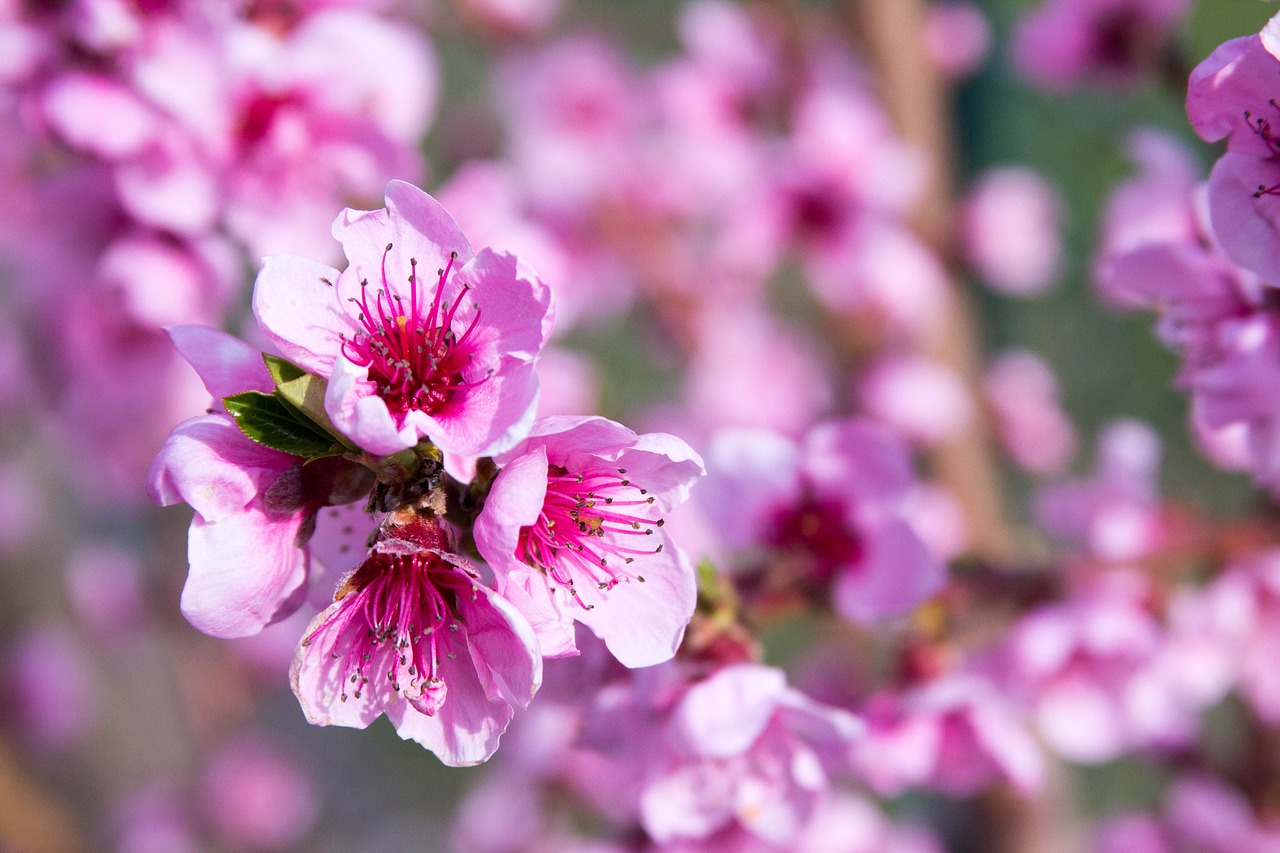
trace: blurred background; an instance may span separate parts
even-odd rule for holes
[[[1245,473],[1219,470],[1196,445],[1176,355],[1158,340],[1150,311],[1115,311],[1098,298],[1094,274],[1108,198],[1134,172],[1132,133],[1153,128],[1182,143],[1201,180],[1220,150],[1195,138],[1184,113],[1186,74],[1221,42],[1257,32],[1276,9],[1259,0],[1199,0],[1184,7],[1134,74],[1045,84],[1015,62],[1014,31],[1043,2],[894,0],[717,2],[598,0],[261,0],[11,0],[0,4],[0,193],[5,209],[0,266],[0,495],[0,850],[557,850],[472,836],[477,813],[502,822],[502,807],[467,799],[500,765],[451,770],[380,720],[365,731],[308,726],[288,685],[288,665],[309,613],[239,641],[203,637],[178,612],[190,509],[153,507],[145,492],[147,467],[171,426],[204,410],[208,397],[159,329],[178,322],[214,325],[261,344],[248,304],[259,257],[290,251],[342,265],[327,224],[342,207],[378,208],[385,180],[403,176],[439,196],[477,246],[511,247],[557,289],[560,328],[543,376],[546,412],[599,413],[638,428],[674,431],[702,450],[721,426],[766,426],[796,438],[816,420],[859,412],[883,417],[909,436],[922,473],[951,488],[954,570],[1022,561],[1052,573],[1059,552],[1032,509],[1044,485],[1094,471],[1096,436],[1121,417],[1147,423],[1159,438],[1158,490],[1163,511],[1205,525],[1248,516],[1273,525],[1274,508]],[[857,190],[923,247],[866,261],[867,287],[854,295],[822,277],[858,260],[777,225],[761,192],[874,149],[882,160],[858,165]],[[1015,347],[1040,356],[1074,437],[1056,460],[1028,465],[989,452],[978,465],[993,481],[953,476],[990,436],[993,404],[979,400],[991,361]],[[1059,849],[1089,849],[1090,829],[1114,814],[1158,809],[1178,765],[1134,751],[1095,762],[1062,764],[1037,800],[1064,832]],[[1052,849],[988,835],[1021,795],[999,788],[957,797],[918,787],[875,793],[849,782],[879,813],[922,826],[941,850]],[[825,629],[809,612],[785,609],[754,621],[766,662],[794,669]],[[1208,708],[1196,742],[1234,768],[1244,759],[1248,713],[1234,694]],[[883,355],[925,354],[950,373],[878,395],[865,373]],[[798,105],[817,79],[858,108],[807,130]],[[573,825],[621,849],[667,849],[560,804]],[[950,392],[971,396],[961,427],[947,427]],[[723,559],[723,549],[691,534],[690,555]],[[924,263],[917,291],[898,290],[897,275]],[[932,295],[934,264],[959,301]],[[977,509],[997,494],[999,530]],[[983,222],[975,200],[983,187],[996,197]],[[816,229],[833,214],[810,198]],[[901,396],[936,402],[921,416]]]

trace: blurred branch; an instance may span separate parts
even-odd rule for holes
[[[0,742],[0,848],[9,853],[68,853],[87,849],[65,809],[46,794],[25,773],[7,744]]]
[[[926,156],[933,175],[913,221],[920,235],[944,258],[951,254],[954,212],[954,142],[948,86],[929,61],[922,36],[926,5],[924,0],[852,0],[853,22],[877,73],[882,97],[900,132]],[[935,451],[931,460],[935,474],[953,492],[965,510],[973,550],[979,557],[999,563],[1011,561],[1016,555],[1002,495],[999,470],[986,423],[976,421],[967,431]],[[1034,799],[1024,799],[1009,792],[986,798],[983,809],[994,826],[993,848],[1014,853],[1063,853],[1080,848],[1070,783],[1060,766],[1050,766],[1044,792]],[[980,393],[981,357],[980,333],[971,295],[952,277],[946,327],[926,349],[929,354],[954,367],[975,394]]]
[[[922,36],[925,8],[923,0],[852,0],[853,22],[876,71],[883,100],[900,133],[927,157],[932,176],[913,220],[918,233],[944,258],[951,254],[954,180],[953,140],[947,86],[926,55]],[[986,424],[977,418],[971,427],[934,451],[930,461],[937,478],[950,489],[962,505],[969,528],[971,549],[977,556],[998,563],[1010,562],[1014,552],[1013,535],[1006,519],[999,472]],[[981,349],[979,329],[970,295],[952,278],[944,329],[926,347],[926,353],[955,368],[976,396],[980,393]]]

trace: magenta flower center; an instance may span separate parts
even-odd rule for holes
[[[1096,25],[1096,41],[1094,47],[1094,55],[1099,65],[1125,72],[1130,72],[1141,67],[1159,51],[1161,38],[1159,24],[1137,9],[1121,9],[1103,16]]]
[[[426,306],[419,298],[416,259],[411,259],[410,290],[408,304],[392,290],[387,280],[386,259],[392,246],[388,243],[382,262],[382,285],[376,289],[371,300],[368,280],[361,281],[361,297],[347,300],[356,306],[360,329],[350,338],[343,336],[343,353],[352,363],[369,368],[369,377],[391,412],[398,414],[416,410],[435,415],[448,405],[458,392],[481,385],[493,373],[492,368],[476,381],[466,381],[464,374],[476,356],[477,345],[474,334],[481,317],[478,307],[460,335],[453,325],[468,288],[465,284],[451,303],[444,299],[445,286],[456,257],[455,252],[439,275],[434,295]]]
[[[816,182],[790,190],[789,197],[792,225],[801,237],[821,243],[831,241],[838,237],[848,217],[847,203],[836,194],[835,189]]]
[[[636,547],[663,525],[665,520],[648,518],[648,511],[655,500],[646,490],[625,477],[627,469],[597,468],[573,474],[558,466],[551,466],[542,512],[534,525],[521,529],[516,556],[525,563],[541,568],[556,582],[568,589],[576,599],[575,579],[593,583],[602,591],[610,590],[619,583],[633,579],[643,583],[645,578],[630,568],[637,558],[660,553],[664,547]]]
[[[460,628],[455,606],[459,596],[473,594],[471,578],[429,550],[406,554],[374,552],[366,559],[338,593],[342,604],[302,642],[305,647],[311,645],[319,634],[337,625],[336,641],[331,653],[334,660],[342,660],[343,686],[339,699],[346,702],[349,690],[359,700],[372,679],[382,679],[426,713],[433,713],[444,699],[444,684],[439,675],[441,657],[450,654],[444,631],[455,632]]]
[[[769,545],[783,550],[802,553],[812,559],[814,572],[822,579],[828,578],[840,567],[856,561],[864,551],[860,539],[847,523],[844,505],[834,501],[823,501],[808,497],[797,505],[780,512],[775,518],[769,536]]]

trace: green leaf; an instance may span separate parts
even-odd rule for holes
[[[293,455],[310,458],[346,452],[332,437],[300,415],[285,402],[273,395],[255,391],[249,391],[223,398],[226,409],[246,436],[259,444]]]
[[[324,401],[327,388],[327,380],[309,373],[295,364],[281,357],[263,353],[262,357],[276,386],[276,396],[289,407],[304,421],[309,421],[312,425],[348,450],[359,451],[332,423],[325,410]]]
[[[277,387],[284,383],[298,379],[306,375],[306,370],[281,357],[262,352],[262,357],[274,383]]]

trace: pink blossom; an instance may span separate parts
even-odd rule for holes
[[[502,466],[474,528],[477,546],[496,574],[499,591],[519,604],[538,629],[545,654],[552,656],[575,651],[571,621],[581,621],[600,637],[619,660],[629,667],[648,666],[669,659],[676,651],[693,610],[696,592],[692,567],[665,534],[663,516],[685,500],[693,483],[703,472],[702,459],[681,440],[667,434],[639,434],[604,418],[554,417],[537,420],[527,441],[496,459]]]
[[[1038,474],[1059,473],[1070,462],[1076,448],[1076,433],[1073,425],[1061,407],[1059,384],[1049,365],[1034,353],[1024,350],[1009,350],[997,356],[988,369],[984,382],[987,400],[993,414],[998,435],[1005,450],[1019,467]]]
[[[1142,72],[1155,69],[1162,58],[1168,41],[1186,13],[1188,0],[1045,0],[1039,6],[1025,14],[1015,31],[1012,50],[1014,62],[1019,71],[1033,83],[1050,89],[1067,89],[1093,78],[1115,84],[1128,82]]]
[[[1193,713],[1201,713],[1222,699],[1238,682],[1249,655],[1246,651],[1250,632],[1262,622],[1259,618],[1267,606],[1267,595],[1259,582],[1263,576],[1255,573],[1265,558],[1256,561],[1254,566],[1239,566],[1202,587],[1182,587],[1172,594],[1165,606],[1166,639],[1153,664],[1156,677],[1166,685],[1177,702]]]
[[[926,51],[936,67],[950,78],[964,78],[976,72],[986,60],[992,41],[991,23],[979,5],[969,0],[944,0],[929,5],[923,34]]]
[[[350,265],[341,274],[319,263],[292,256],[268,258],[255,286],[254,309],[263,330],[292,362],[329,379],[325,407],[335,426],[363,448],[380,456],[411,448],[425,437],[447,453],[468,456],[492,455],[515,445],[528,431],[536,409],[538,389],[535,361],[551,330],[550,291],[515,257],[486,248],[476,255],[456,225],[436,200],[409,184],[394,180],[387,186],[386,209],[370,212],[345,210],[334,224],[334,235],[343,243]]]
[[[498,99],[513,131],[510,156],[520,173],[535,206],[572,218],[574,210],[591,210],[593,199],[607,195],[610,187],[623,182],[623,177],[634,173],[633,141],[638,133],[644,100],[635,96],[640,84],[617,49],[601,38],[582,35],[558,41],[537,55],[514,58],[499,70]]]
[[[454,552],[454,537],[440,521],[417,516],[408,508],[395,511],[382,525],[372,550],[339,588],[334,603],[313,620],[298,649],[291,668],[292,687],[310,723],[365,728],[384,712],[402,737],[420,742],[449,766],[481,764],[492,755],[516,708],[528,705],[541,681],[542,664],[535,632],[511,603],[482,584],[468,562]]]
[[[1195,717],[1156,668],[1164,637],[1159,625],[1142,603],[1145,585],[1136,574],[1115,570],[1093,587],[1064,603],[1038,608],[1022,618],[1009,635],[1010,675],[1031,704],[1033,721],[1050,748],[1071,761],[1092,764],[1108,761],[1131,749],[1145,746],[1185,744],[1195,731]]]
[[[1280,19],[1273,18],[1258,35],[1234,39],[1220,46],[1191,73],[1186,110],[1194,127],[1206,141],[1227,140],[1227,153],[1216,163],[1210,178],[1209,203],[1213,227],[1230,259],[1270,282],[1280,282],[1280,238],[1276,235],[1280,218],[1280,203],[1276,196],[1276,185],[1280,183],[1280,158],[1271,125],[1280,115],[1273,103],[1275,71],[1280,65]]]
[[[204,771],[202,801],[207,815],[221,840],[237,849],[280,849],[300,842],[307,835],[319,814],[318,796],[312,782],[292,760],[277,748],[259,738],[241,737],[220,747]]]
[[[891,796],[910,786],[928,785],[954,796],[969,796],[996,782],[1006,780],[1025,793],[1038,791],[1044,773],[1042,753],[1011,701],[1000,695],[993,684],[975,675],[954,674],[926,682],[895,695],[887,693],[874,697],[863,713],[868,726],[866,735],[854,745],[853,753],[859,773],[878,792]]]
[[[937,324],[946,288],[945,274],[935,256],[899,221],[921,192],[928,174],[918,153],[897,137],[879,105],[865,92],[851,85],[821,85],[807,92],[795,107],[794,130],[779,164],[773,208],[775,239],[794,242],[800,250],[814,294],[830,309],[863,317],[871,324],[884,323],[888,333],[913,337],[926,335]]]
[[[763,430],[723,430],[714,437],[709,454],[709,477],[699,496],[709,519],[727,545],[748,554],[763,547],[773,555],[764,561],[795,561],[796,583],[829,594],[837,612],[847,619],[864,624],[904,613],[936,592],[945,580],[945,571],[908,519],[908,507],[917,487],[906,446],[888,429],[864,418],[823,424],[811,430],[800,444]],[[748,561],[742,570],[763,568]]]
[[[909,439],[924,445],[939,444],[953,437],[968,426],[974,415],[973,399],[960,376],[948,366],[918,354],[884,355],[869,366],[857,382],[856,395],[867,413],[892,427]]]
[[[1200,167],[1185,145],[1165,132],[1150,127],[1133,132],[1128,143],[1130,157],[1138,167],[1138,173],[1113,189],[1106,203],[1095,267],[1095,285],[1100,297],[1117,308],[1144,306],[1148,300],[1144,293],[1132,293],[1125,287],[1132,284],[1116,269],[1126,255],[1149,245],[1172,244],[1193,245],[1201,239],[1203,218],[1197,204],[1202,200],[1196,188],[1200,180]]]
[[[838,765],[836,757],[860,731],[854,716],[819,704],[787,686],[781,671],[757,665],[743,664],[727,667],[686,689],[665,723],[664,747],[651,761],[640,802],[641,821],[649,835],[659,842],[704,838],[735,824],[760,840],[783,847],[795,841],[827,791],[829,775]]]
[[[404,24],[354,9],[331,9],[309,14],[281,38],[268,37],[259,27],[237,29],[229,51],[234,83],[230,98],[234,124],[227,140],[225,221],[229,230],[249,247],[251,257],[290,252],[332,261],[335,249],[327,234],[333,210],[344,203],[376,196],[389,177],[416,178],[423,169],[415,149],[434,108],[438,78],[430,45]]]
[[[1063,203],[1057,191],[1032,169],[1011,166],[991,169],[980,175],[963,204],[961,233],[964,253],[979,277],[998,291],[1011,295],[1030,296],[1043,293],[1056,283],[1062,266],[1062,230]]]
[[[1111,302],[1125,306],[1150,305],[1162,311],[1158,332],[1166,344],[1180,353],[1184,364],[1177,381],[1192,394],[1192,426],[1210,458],[1227,467],[1251,469],[1257,482],[1273,487],[1280,475],[1276,451],[1280,441],[1275,400],[1269,389],[1274,387],[1280,328],[1266,297],[1268,289],[1256,276],[1225,258],[1203,217],[1198,218],[1199,236],[1189,239],[1139,241],[1131,250],[1119,252],[1104,262],[1102,283]]]
[[[1077,543],[1091,553],[1106,560],[1125,561],[1152,553],[1162,541],[1164,532],[1156,488],[1161,449],[1159,438],[1149,426],[1137,421],[1121,421],[1109,426],[1100,437],[1095,469],[1092,477],[1062,482],[1041,490],[1036,498],[1034,510],[1038,521],[1047,530],[1064,541]]]
[[[1272,725],[1280,721],[1280,680],[1272,663],[1280,647],[1280,552],[1267,551],[1237,561],[1202,593],[1195,626],[1199,631],[1193,637],[1226,657],[1227,676],[1234,678],[1241,693],[1258,717]]]

